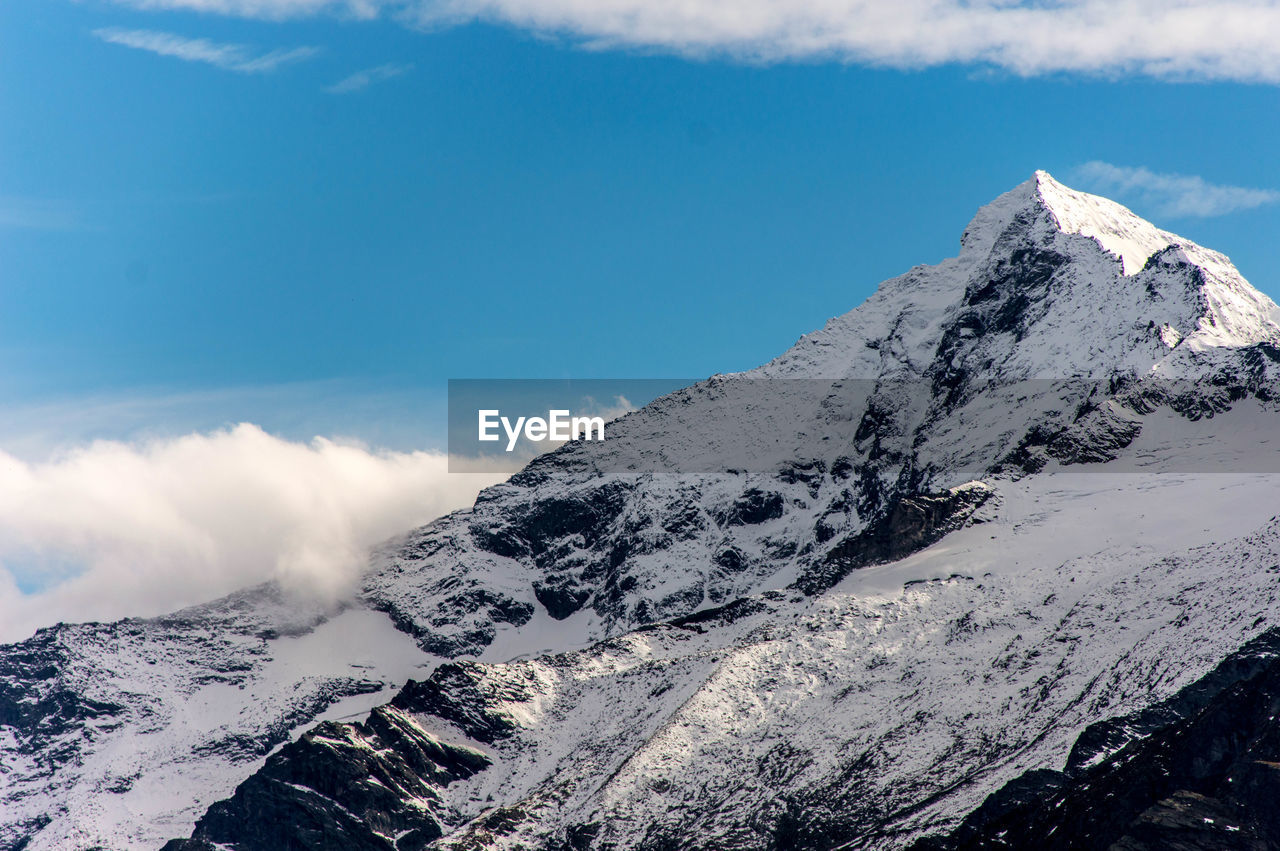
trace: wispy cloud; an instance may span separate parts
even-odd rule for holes
[[[323,13],[332,13],[356,19],[369,19],[377,17],[382,8],[405,6],[405,0],[116,0],[121,4],[140,9],[177,10],[275,20],[308,16]]]
[[[318,54],[318,47],[307,46],[259,52],[241,44],[215,42],[201,38],[189,38],[166,32],[136,29],[103,28],[94,30],[93,34],[103,41],[179,59],[185,61],[205,63],[222,69],[245,73],[268,73],[282,66],[302,61]]]
[[[158,614],[268,580],[277,580],[293,593],[333,601],[350,590],[364,568],[370,546],[473,501],[480,488],[501,480],[504,475],[449,476],[446,457],[441,453],[373,451],[362,446],[321,439],[305,443],[280,439],[253,425],[243,424],[225,430],[140,442],[98,441],[34,464],[0,451],[0,642],[20,639],[37,627],[57,622]]]
[[[1093,160],[1077,169],[1077,183],[1101,193],[1140,203],[1157,215],[1173,218],[1182,217],[1211,217],[1280,202],[1280,190],[1212,184],[1197,176],[1153,172],[1146,168],[1120,166]]]
[[[371,84],[401,76],[412,70],[414,66],[410,64],[387,63],[382,65],[358,71],[325,89],[325,91],[334,94],[343,94],[356,92],[365,89]]]
[[[330,13],[362,17],[386,14],[425,28],[481,20],[567,36],[593,48],[637,47],[697,56],[718,55],[755,62],[814,58],[901,68],[917,68],[956,63],[1002,68],[1021,76],[1063,72],[1111,75],[1142,75],[1165,79],[1223,79],[1280,83],[1280,2],[1273,0],[975,0],[765,0],[537,0],[117,0],[137,7],[186,9],[273,18]]]
[[[64,230],[81,226],[79,211],[72,205],[63,201],[36,199],[7,196],[0,196],[0,228],[23,228],[49,230]]]

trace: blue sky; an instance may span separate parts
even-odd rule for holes
[[[1078,60],[987,46],[934,55],[910,46],[887,58],[841,41],[809,52],[788,30],[736,33],[697,18],[687,33],[653,21],[579,20],[552,0],[488,12],[408,20],[405,4],[272,0],[9,0],[0,7],[0,405],[12,414],[0,437],[18,447],[140,430],[194,430],[247,419],[292,437],[339,433],[403,449],[439,443],[446,378],[698,376],[752,367],[861,300],[885,277],[952,254],[973,209],[1042,168],[1078,188],[1104,188],[1092,161],[1268,192],[1280,187],[1280,99],[1265,54],[1243,70],[1213,56],[1165,73],[1147,56]],[[1226,252],[1258,287],[1277,296],[1279,206],[1271,195],[1252,196],[1251,209],[1176,207],[1167,188],[1118,196],[1157,223]]]

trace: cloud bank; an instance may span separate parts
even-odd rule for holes
[[[150,30],[104,28],[95,30],[93,34],[103,41],[186,61],[203,63],[227,70],[250,74],[271,72],[284,65],[296,63],[312,57],[318,52],[318,48],[307,46],[285,49],[278,49],[263,53],[253,51],[245,45],[215,42],[201,38],[188,38],[170,33]]]
[[[373,545],[472,502],[480,488],[501,480],[502,475],[448,475],[444,454],[377,452],[320,438],[308,444],[281,440],[253,425],[242,424],[226,430],[141,443],[97,442],[37,464],[0,452],[0,642],[22,639],[36,628],[60,621],[102,620],[163,613],[268,580],[278,580],[288,591],[307,597],[333,601],[352,591]]]
[[[1143,167],[1126,167],[1093,160],[1077,169],[1077,176],[1082,184],[1098,193],[1133,200],[1161,217],[1214,217],[1241,210],[1250,209],[1280,201],[1280,192],[1274,190],[1212,184],[1197,176],[1153,172]]]
[[[695,55],[721,55],[756,61],[823,59],[901,68],[918,68],[953,63],[993,66],[1024,76],[1062,72],[1113,75],[1139,74],[1153,77],[1280,82],[1280,2],[1269,0],[952,0],[740,0],[452,0],[116,0],[135,7],[197,10],[212,13],[277,19],[327,13],[360,18],[390,16],[424,28],[482,20],[572,38],[596,48],[631,47]]]

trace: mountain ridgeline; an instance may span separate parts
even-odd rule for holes
[[[610,424],[608,441],[569,444],[481,495],[476,504],[390,542],[374,555],[357,595],[337,609],[302,610],[269,585],[164,618],[51,628],[0,650],[0,849],[457,849],[681,849],[1273,847],[1280,833],[1276,796],[1274,630],[1280,629],[1280,484],[1268,437],[1279,426],[1280,310],[1218,254],[1156,228],[1115,203],[1068,189],[1041,172],[980,210],[963,234],[959,256],[887,281],[865,302],[758,369],[692,384]]]

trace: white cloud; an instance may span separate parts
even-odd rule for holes
[[[483,20],[576,38],[593,47],[635,47],[695,55],[724,55],[747,60],[824,59],[907,68],[953,63],[992,65],[1022,75],[1064,72],[1117,75],[1134,73],[1157,77],[1280,82],[1280,2],[1273,0],[901,0],[639,0],[178,0],[118,0],[135,6],[190,9],[247,16],[278,18],[330,12],[368,18],[385,12],[424,27]]]
[[[160,31],[112,28],[95,29],[93,34],[103,41],[186,61],[206,63],[222,69],[246,73],[267,73],[285,65],[305,60],[315,55],[319,48],[307,46],[258,53],[241,44],[215,42],[201,38],[194,39]]]
[[[1152,211],[1155,215],[1169,217],[1211,217],[1279,202],[1280,191],[1213,184],[1198,176],[1155,173],[1143,167],[1124,167],[1094,160],[1077,169],[1078,182],[1100,194],[1112,195],[1124,200],[1130,199]]]
[[[335,601],[353,588],[372,545],[472,502],[479,489],[504,478],[498,475],[449,475],[444,454],[420,452],[381,452],[321,439],[306,444],[283,440],[245,423],[226,430],[139,443],[97,442],[35,464],[0,451],[0,642],[20,639],[36,628],[62,620],[77,621],[163,613],[274,578],[293,593]]]
[[[328,93],[337,94],[352,93],[366,88],[373,83],[391,79],[406,74],[415,67],[411,64],[402,64],[388,63],[382,65],[358,71],[325,89]]]

